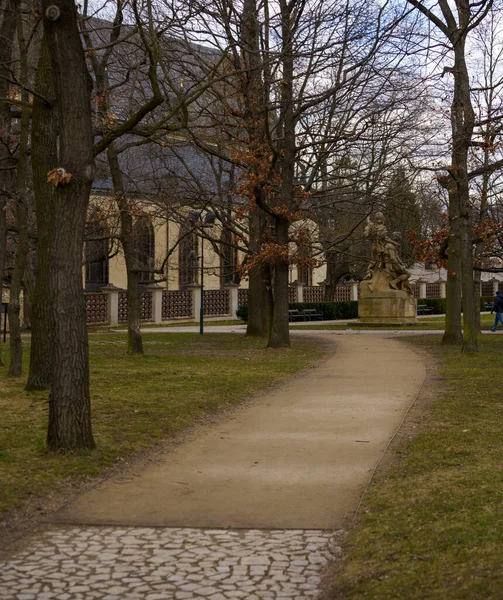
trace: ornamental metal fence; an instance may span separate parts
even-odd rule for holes
[[[86,293],[84,296],[85,300],[86,320],[88,324],[107,324],[109,319],[108,310],[108,294],[101,292],[95,293]]]

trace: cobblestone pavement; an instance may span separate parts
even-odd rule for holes
[[[246,599],[305,600],[318,596],[326,564],[340,555],[343,531],[331,532],[319,530],[235,530],[168,528],[51,526],[25,539],[20,549],[11,548],[8,560],[0,558],[0,600],[185,600],[202,598],[216,600]]]

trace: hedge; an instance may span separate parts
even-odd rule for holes
[[[422,298],[418,300],[418,304],[423,304],[433,309],[430,314],[445,314],[446,308],[446,298]],[[480,296],[480,311],[487,311],[486,306],[487,303],[493,303],[494,299],[494,296]]]
[[[432,309],[431,314],[445,314],[446,306],[446,298],[420,298],[416,301],[418,305],[424,305]]]
[[[357,301],[341,301],[337,302],[321,302],[289,303],[289,309],[295,309],[299,310],[308,309],[315,309],[323,314],[323,320],[353,319],[358,317],[358,305]],[[236,316],[246,322],[248,317],[248,307],[245,305],[239,307],[236,312]]]
[[[358,317],[358,301],[335,301],[333,302],[290,303],[289,308],[292,309],[296,309],[300,310],[307,309],[315,309],[323,314],[323,320],[354,319]]]
[[[337,302],[322,302],[300,303],[290,303],[288,308],[302,310],[308,308],[315,309],[323,314],[323,320],[330,320],[353,319],[358,318],[358,305],[357,301],[341,301]],[[446,298],[418,298],[417,303],[428,307],[432,309],[431,314],[445,314],[446,310]],[[236,315],[247,323],[248,311],[248,307],[245,305],[238,308]],[[480,311],[486,311],[486,303],[495,301],[493,296],[482,296],[480,299]]]

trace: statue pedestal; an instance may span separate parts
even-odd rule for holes
[[[417,307],[417,301],[410,292],[403,290],[395,290],[391,289],[383,290],[371,290],[372,286],[372,280],[366,280],[361,282],[360,287],[360,298],[358,302],[358,309],[359,323],[364,324],[382,325],[395,324],[404,325],[416,323]]]

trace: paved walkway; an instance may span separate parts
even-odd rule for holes
[[[83,495],[57,515],[55,521],[13,547],[0,560],[0,600],[85,600],[92,598],[111,600],[156,600],[209,598],[213,600],[270,598],[299,600],[316,597],[327,561],[340,554],[346,519],[354,510],[372,470],[422,384],[425,366],[415,353],[397,340],[375,335],[337,336],[337,352],[322,364],[277,387],[233,413],[231,417],[197,431],[190,439],[142,471],[113,479]]]

